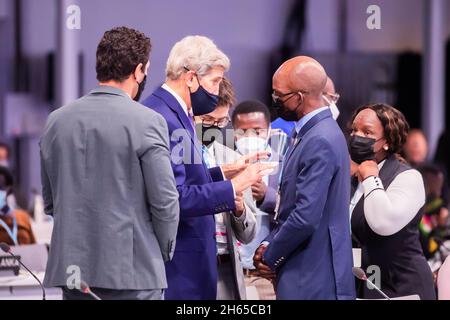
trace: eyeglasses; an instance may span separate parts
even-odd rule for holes
[[[335,93],[323,92],[324,97],[325,96],[329,99],[336,104],[338,101],[340,97],[341,96],[337,93]]]
[[[216,126],[220,128],[225,128],[228,124],[230,122],[230,118],[229,117],[225,117],[218,120],[211,118],[202,118],[202,123],[203,127],[209,127]]]
[[[296,94],[300,94],[302,95],[309,94],[309,92],[300,90],[301,91],[291,92],[287,93],[278,95],[274,92],[272,94],[272,99],[274,103],[278,103],[281,102],[285,103],[286,102],[290,99]],[[290,96],[289,98],[284,101],[281,99],[288,96]]]
[[[241,137],[244,136],[267,136],[269,133],[270,129],[262,128],[258,128],[254,129],[253,128],[249,129],[235,129],[234,132],[235,136]]]

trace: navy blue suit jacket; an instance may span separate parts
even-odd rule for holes
[[[235,209],[233,188],[230,181],[225,181],[221,171],[219,167],[208,169],[202,159],[201,146],[195,135],[192,123],[178,102],[172,94],[160,87],[153,94],[143,101],[144,105],[159,113],[166,119],[169,131],[172,166],[179,194],[180,216],[175,252],[172,261],[166,263],[166,269],[168,284],[168,288],[165,293],[165,299],[216,299],[217,283],[217,267],[214,214]]]
[[[308,121],[298,134],[299,142],[288,150],[282,175],[280,194],[279,223],[266,240],[270,243],[264,254],[264,260],[277,274],[277,282],[276,291],[278,299],[355,299],[355,287],[352,271],[353,265],[349,216],[350,182],[350,163],[346,141],[339,127],[333,119],[330,110],[324,110]]]

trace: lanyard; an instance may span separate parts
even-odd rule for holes
[[[13,227],[12,231],[11,228],[2,220],[4,219],[0,219],[0,224],[6,231],[11,239],[13,240],[14,244],[14,245],[18,245],[18,241],[17,237],[18,231],[17,221],[15,216],[12,216],[13,222]]]
[[[202,144],[201,149],[202,147],[202,157],[205,164],[208,169],[211,168],[211,165],[208,158],[208,152],[209,152],[207,147],[206,146]]]

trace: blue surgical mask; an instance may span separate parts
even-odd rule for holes
[[[219,96],[208,92],[200,83],[198,79],[197,75],[195,75],[199,84],[198,90],[192,93],[189,87],[192,110],[194,115],[194,116],[198,116],[210,113],[214,111],[217,106],[219,100]]]

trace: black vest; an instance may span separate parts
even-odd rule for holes
[[[381,236],[372,231],[365,218],[364,211],[364,195],[354,208],[351,219],[353,247],[358,247],[362,249],[361,266],[366,272],[369,266],[374,265],[380,268],[381,283],[382,289],[389,297],[394,297],[417,294],[423,299],[435,299],[434,286],[431,271],[424,257],[419,238],[419,230],[418,226],[422,216],[422,210],[419,210],[413,219],[403,228],[395,234],[388,236]],[[401,173],[412,168],[401,162],[394,156],[390,156],[385,162],[380,172],[379,176],[386,191],[395,178]],[[358,298],[382,298],[375,290],[369,290],[363,282],[357,282]],[[352,197],[355,193],[357,184],[352,183]]]

